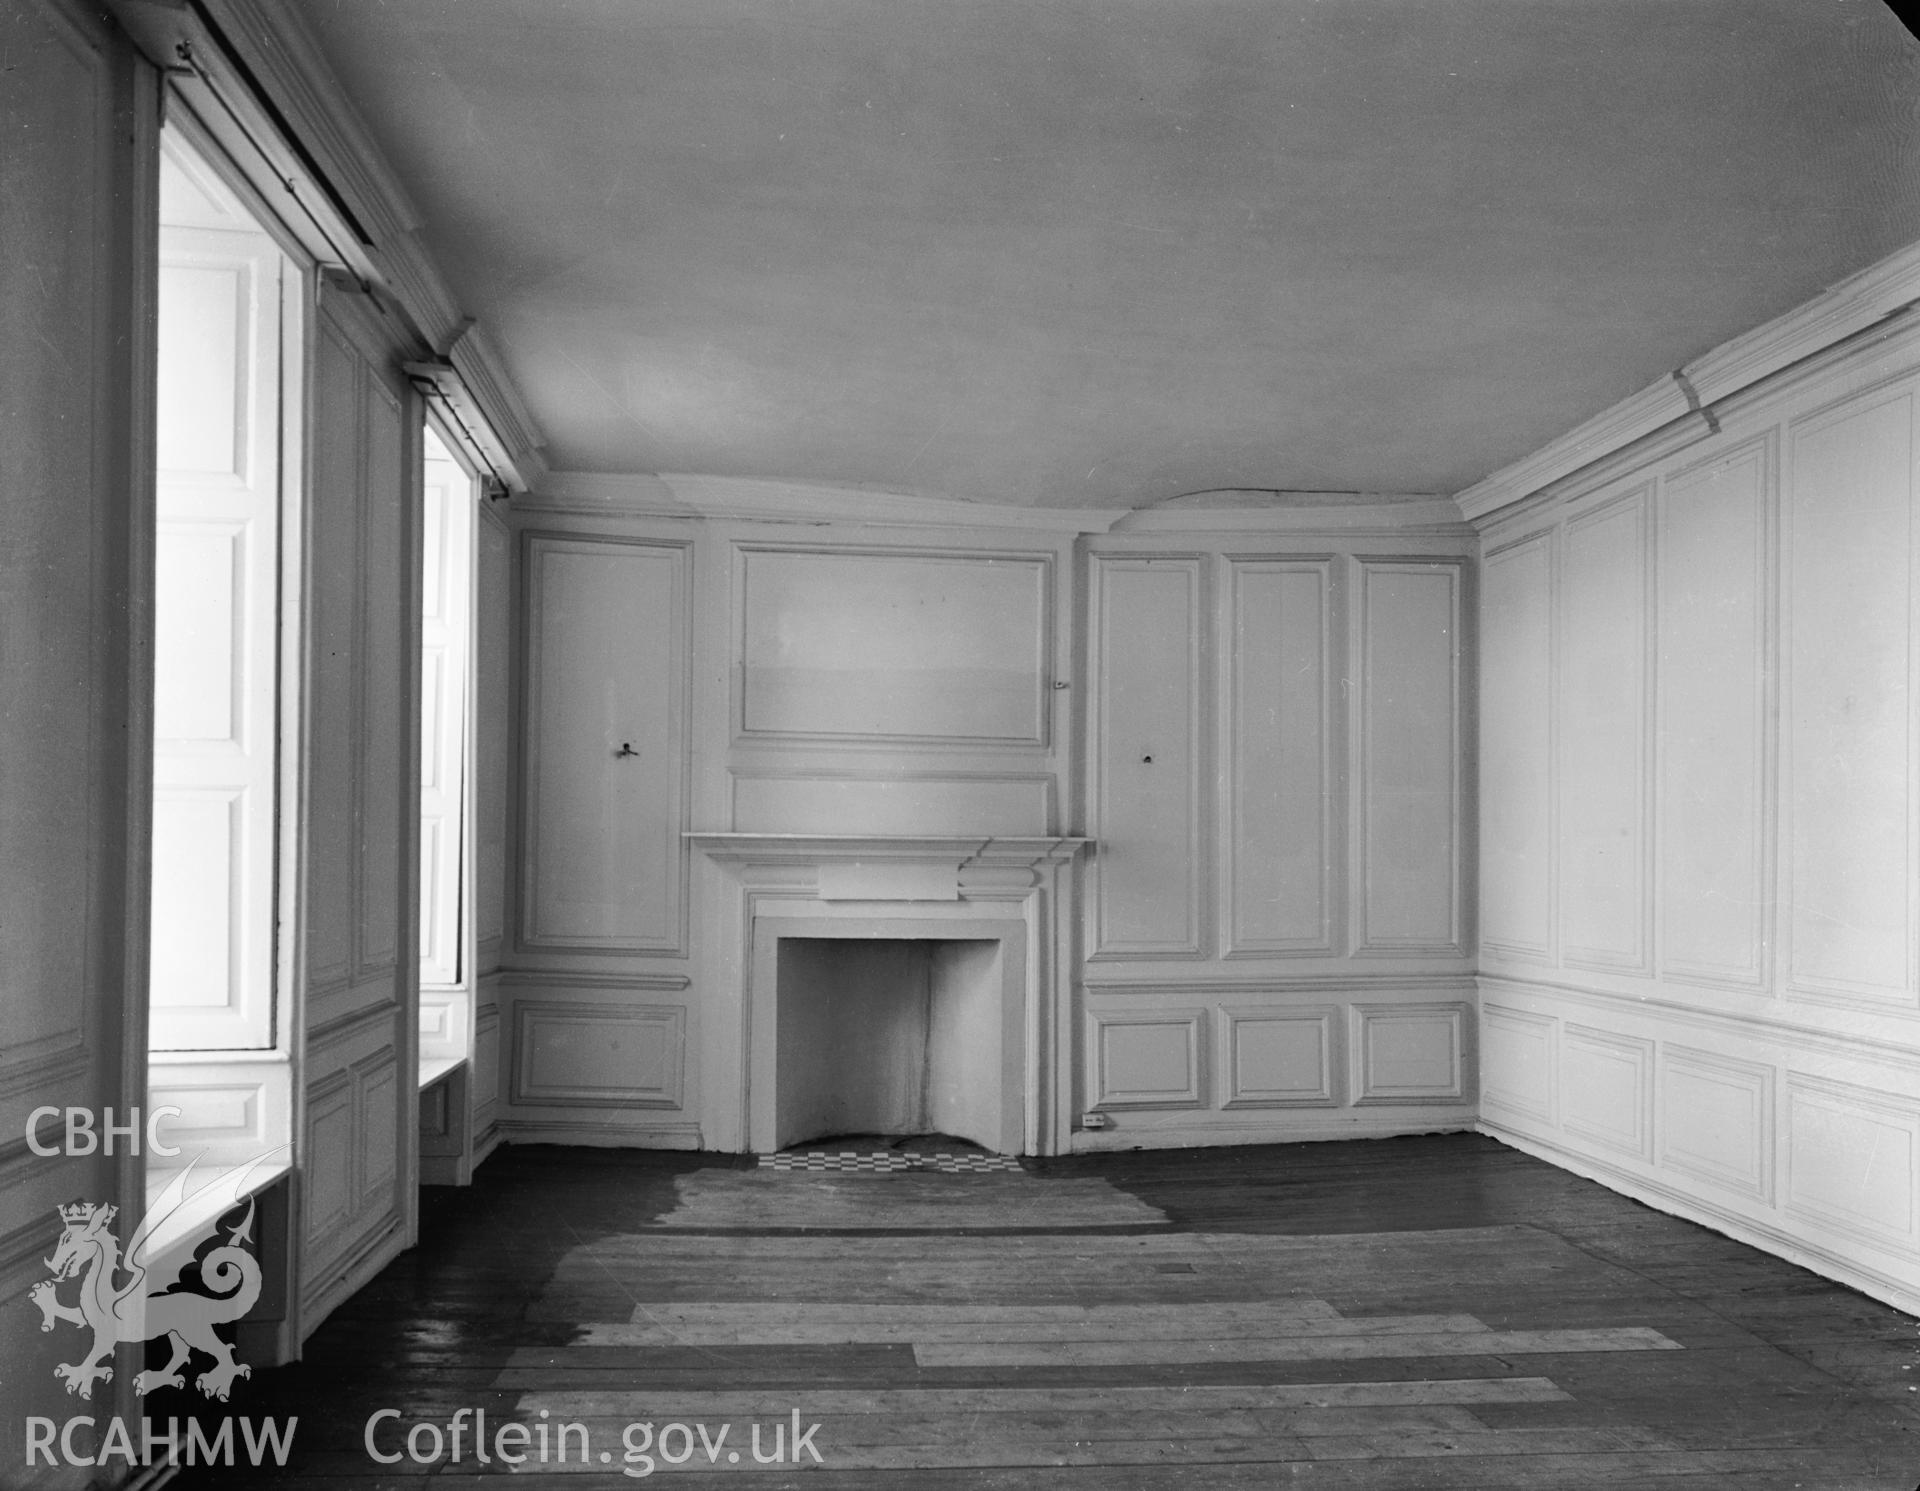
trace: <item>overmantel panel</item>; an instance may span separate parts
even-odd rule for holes
[[[846,749],[1046,750],[1052,738],[1054,554],[1046,552],[916,545],[882,546],[817,541],[805,543],[735,542],[733,549],[732,734],[735,742]]]

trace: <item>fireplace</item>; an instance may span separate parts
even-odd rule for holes
[[[696,833],[688,836],[732,887],[720,898],[730,920],[717,935],[736,949],[745,1147],[763,1154],[803,1140],[846,1133],[947,1133],[1009,1154],[1057,1152],[1065,1147],[1069,1085],[1060,1033],[1067,1019],[1061,971],[1072,924],[1060,905],[1066,871],[1087,841],[1054,837],[1005,839]]]
[[[1021,970],[1024,940],[1017,925],[1011,942],[983,928],[964,938],[936,923],[937,936],[905,938],[897,924],[859,919],[834,926],[831,935],[784,936],[774,925],[761,930],[774,941],[775,1148],[831,1135],[944,1133],[999,1151],[1017,1153],[1021,1142]]]

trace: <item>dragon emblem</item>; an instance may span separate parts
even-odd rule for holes
[[[41,1310],[43,1332],[62,1320],[93,1331],[92,1349],[77,1362],[54,1367],[69,1392],[91,1399],[95,1383],[112,1380],[111,1360],[117,1343],[169,1337],[173,1355],[165,1369],[141,1371],[134,1386],[141,1396],[163,1386],[184,1387],[183,1369],[196,1350],[214,1358],[214,1365],[198,1373],[198,1386],[206,1396],[226,1401],[235,1378],[250,1376],[250,1368],[234,1359],[233,1348],[215,1333],[214,1326],[243,1318],[260,1296],[262,1271],[244,1244],[250,1241],[254,1210],[249,1198],[245,1215],[228,1229],[225,1241],[200,1259],[201,1280],[214,1294],[180,1288],[182,1270],[206,1242],[218,1240],[218,1220],[240,1203],[251,1171],[285,1151],[279,1149],[244,1166],[220,1172],[190,1195],[186,1188],[195,1166],[191,1163],[177,1174],[150,1206],[122,1256],[111,1225],[119,1209],[109,1204],[81,1201],[57,1209],[63,1229],[52,1257],[44,1261],[53,1276],[32,1286],[28,1299]],[[57,1292],[61,1283],[79,1278],[77,1304],[62,1303]],[[155,1246],[161,1225],[180,1245]]]

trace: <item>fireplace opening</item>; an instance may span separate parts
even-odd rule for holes
[[[948,1134],[996,1151],[1008,1145],[1002,1096],[1004,1062],[1003,943],[996,939],[841,937],[779,937],[776,951],[778,1084],[775,1147],[846,1134],[893,1136]]]

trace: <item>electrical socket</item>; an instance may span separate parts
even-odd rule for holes
[[[1086,1130],[1103,1129],[1109,1127],[1109,1118],[1105,1113],[1094,1111],[1089,1111],[1081,1114],[1081,1127]]]

